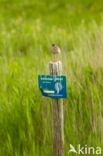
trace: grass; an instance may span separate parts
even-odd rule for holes
[[[52,1],[50,5],[48,1],[42,2],[16,1],[16,0],[9,3],[6,1],[0,1],[1,12],[0,17],[1,24],[0,25],[0,100],[0,156],[52,156],[52,114],[51,110],[52,106],[50,99],[42,97],[38,88],[37,80],[38,74],[48,74],[48,63],[51,59],[50,49],[51,43],[55,42],[61,47],[62,51],[61,58],[64,68],[64,73],[67,77],[68,85],[67,87],[69,96],[64,102],[64,110],[65,122],[64,126],[65,130],[65,156],[68,156],[69,145],[70,143],[76,146],[78,144],[85,145],[99,146],[103,147],[101,125],[101,121],[103,114],[103,110],[102,106],[103,100],[103,29],[103,23],[101,11],[101,0],[98,4],[91,0],[91,5],[87,0],[83,4],[80,0],[78,4],[74,1],[70,3],[75,11],[66,13],[65,9],[67,8],[68,4],[66,0],[64,2],[60,1]],[[83,15],[83,9],[88,7],[90,8]],[[45,7],[49,5],[49,8]],[[77,17],[77,12],[78,14],[78,20]]]

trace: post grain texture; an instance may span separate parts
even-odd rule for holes
[[[52,103],[53,117],[53,156],[64,156],[64,123],[63,108],[63,99],[52,99]],[[61,61],[53,61],[52,63],[52,60],[49,64],[49,66],[50,74],[55,76],[57,75],[61,75],[62,73],[62,65]]]

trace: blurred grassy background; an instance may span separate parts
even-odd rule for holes
[[[63,0],[52,0],[50,1],[46,0],[42,1],[16,0],[0,0],[0,156],[52,156],[52,109],[51,100],[46,98],[42,97],[38,88],[37,79],[38,74],[48,74],[48,63],[51,59],[50,50],[51,43],[56,43],[61,47],[62,51],[61,58],[63,63],[64,71],[67,77],[68,83],[67,89],[69,94],[68,99],[64,101],[65,131],[65,156],[72,155],[68,153],[70,143],[77,146],[77,144],[93,146],[103,146],[103,123],[102,119],[103,113],[103,57],[103,7],[102,0]]]

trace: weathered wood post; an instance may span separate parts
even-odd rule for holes
[[[48,75],[40,75],[38,76],[38,80],[39,88],[43,96],[48,97],[52,99],[53,121],[52,119],[53,123],[53,156],[64,156],[64,125],[63,108],[63,98],[65,98],[67,97],[66,86],[66,77],[65,75],[61,75],[62,73],[62,64],[59,60],[60,49],[54,44],[53,43],[52,48],[53,57],[52,61],[49,62],[49,70],[50,74]]]
[[[52,103],[53,117],[53,156],[64,156],[64,123],[63,108],[63,99],[52,99]],[[62,73],[62,62],[58,60],[59,51],[58,47],[56,50],[56,47],[52,47],[55,49],[53,49],[53,53],[54,57],[53,56],[53,61],[50,62],[49,65],[50,74],[55,76],[56,75],[61,75]],[[53,46],[55,46],[54,44]]]

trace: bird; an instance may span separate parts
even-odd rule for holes
[[[52,44],[51,51],[53,54],[60,54],[61,52],[60,48],[55,44]]]

